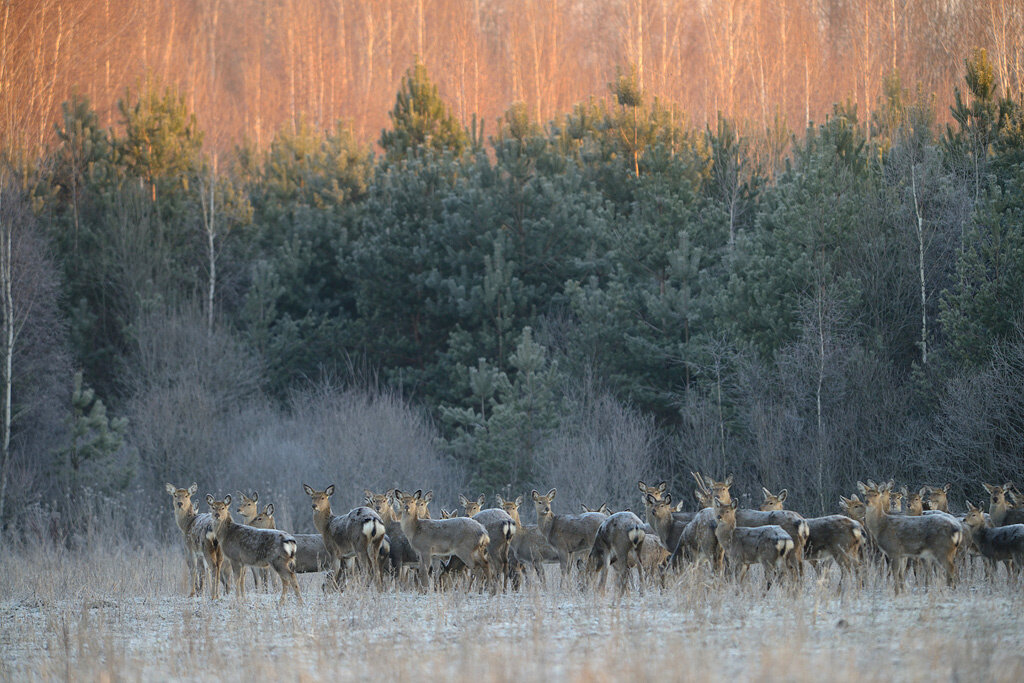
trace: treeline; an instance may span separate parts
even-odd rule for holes
[[[867,121],[848,103],[802,133],[751,139],[724,118],[701,131],[645,94],[635,69],[621,69],[608,98],[586,101],[541,126],[524,104],[511,107],[491,136],[459,124],[420,63],[406,72],[376,154],[344,128],[286,127],[262,150],[243,146],[229,157],[212,153],[182,95],[153,86],[120,103],[121,128],[107,129],[84,97],[65,102],[58,143],[34,165],[7,169],[2,200],[4,321],[11,361],[10,428],[3,466],[3,521],[8,530],[82,531],[83,519],[159,519],[168,526],[163,481],[229,490],[257,487],[300,526],[308,521],[298,480],[335,481],[353,504],[367,487],[422,486],[453,498],[456,491],[517,494],[534,487],[563,486],[591,504],[630,505],[637,477],[671,477],[681,489],[691,470],[736,474],[738,490],[787,487],[801,510],[831,510],[856,479],[869,476],[952,485],[975,498],[979,479],[1010,480],[1022,474],[1024,359],[1024,104],[999,96],[992,63],[981,49],[965,62],[965,87],[957,90],[951,125],[939,128],[932,99],[909,92],[893,75]]]
[[[1020,92],[1024,77],[1024,5],[1011,0],[706,0],[112,0],[37,0],[5,3],[0,12],[0,142],[36,155],[51,141],[61,102],[77,93],[90,99],[104,127],[119,123],[117,104],[126,86],[151,76],[180,90],[206,133],[208,146],[225,152],[240,140],[252,140],[262,150],[278,130],[305,118],[318,128],[329,128],[335,120],[349,121],[359,142],[372,142],[388,124],[386,113],[406,67],[418,56],[425,63],[459,120],[467,124],[474,113],[491,126],[515,100],[524,102],[534,121],[556,119],[578,102],[604,89],[621,63],[634,63],[649,98],[680,107],[698,127],[714,123],[719,112],[765,131],[781,120],[798,130],[830,113],[832,103],[850,97],[866,122],[884,88],[884,76],[894,71],[938,96],[939,117],[944,119],[965,58],[974,46],[986,48],[1004,92]]]

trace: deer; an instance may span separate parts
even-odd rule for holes
[[[396,489],[395,496],[400,502],[402,530],[419,557],[419,579],[421,588],[434,588],[433,579],[428,571],[433,556],[457,556],[470,570],[480,570],[486,575],[490,574],[488,551],[490,538],[485,527],[479,521],[464,517],[436,520],[419,517],[424,494],[421,489],[410,495]]]
[[[976,507],[968,501],[968,512],[963,521],[969,530],[973,544],[988,563],[991,575],[995,573],[999,561],[1006,566],[1008,577],[1019,579],[1024,556],[1024,524],[1012,524],[995,527],[989,527],[986,522],[981,503]]]
[[[229,559],[236,586],[236,596],[240,599],[244,594],[244,567],[260,567],[269,566],[275,570],[282,582],[282,587],[279,604],[284,603],[289,587],[293,588],[296,599],[301,604],[302,599],[293,568],[297,541],[290,534],[272,529],[260,529],[235,523],[232,518],[230,509],[231,495],[219,501],[208,493],[206,499],[215,521],[213,530],[207,532],[208,539],[215,537],[223,550],[224,556]]]
[[[924,499],[927,494],[927,488],[923,487],[917,492],[908,491],[906,487],[902,487],[901,492],[905,501],[905,514],[908,516],[921,516],[924,511]]]
[[[661,498],[655,498],[653,494],[647,493],[645,497],[645,506],[647,510],[648,523],[662,543],[667,548],[674,548],[678,546],[684,530],[689,522],[678,519],[674,513],[675,508],[672,504],[672,496],[665,492]],[[676,566],[681,559],[681,555],[677,555],[674,559]]]
[[[830,515],[814,518],[805,518],[808,528],[808,535],[803,555],[817,570],[822,559],[829,556],[840,568],[839,590],[843,591],[843,580],[848,575],[855,575],[860,561],[860,549],[867,535],[862,523],[844,515]],[[777,496],[762,486],[764,500],[760,507],[762,511],[784,510],[783,505],[789,493],[785,488]]]
[[[716,522],[715,535],[724,552],[726,565],[741,582],[752,563],[760,563],[765,571],[766,591],[771,589],[772,578],[780,574],[786,558],[794,549],[795,543],[789,534],[779,525],[769,524],[752,527],[737,527],[737,515],[738,501],[722,502],[716,498],[713,503]]]
[[[794,544],[792,551],[786,553],[786,561],[794,576],[801,575],[804,548],[809,534],[809,529],[805,520],[799,513],[783,510],[766,511],[738,508],[736,512],[736,524],[742,527],[756,527],[766,525],[779,525],[789,534]],[[730,490],[732,483],[732,475],[723,481],[708,480],[708,486],[714,499],[726,504],[732,502]]]
[[[705,481],[704,477],[696,472],[690,472],[698,486],[694,494],[700,508],[692,520],[685,525],[669,559],[669,565],[676,566],[684,554],[693,559],[706,558],[710,564],[713,571],[721,571],[724,567],[724,552],[715,534],[717,525],[715,511],[713,505],[715,496],[709,480]],[[731,485],[731,476],[727,481]]]
[[[993,525],[997,527],[1006,525],[1024,523],[1024,510],[1012,509],[1007,500],[1007,492],[1012,491],[1013,483],[1007,482],[1002,486],[986,484],[982,485],[990,495],[990,503],[989,514]]]
[[[460,501],[464,508],[466,516],[482,524],[487,531],[489,537],[488,554],[489,565],[492,570],[499,568],[502,578],[502,591],[507,590],[510,571],[509,555],[512,540],[517,531],[517,524],[508,512],[501,508],[480,509],[485,502],[485,496],[481,495],[474,501],[460,495]],[[444,573],[464,568],[465,564],[457,557],[453,557],[445,567]]]
[[[943,487],[924,486],[923,488],[926,505],[926,510],[939,511],[949,513],[948,502],[948,493],[951,487],[950,483],[946,483]]]
[[[528,566],[532,568],[538,579],[544,584],[545,578],[543,567],[543,563],[555,563],[559,561],[558,554],[535,524],[529,525],[521,523],[519,510],[523,500],[522,496],[518,496],[513,500],[506,500],[499,494],[496,498],[499,505],[513,520],[517,526],[517,530],[512,539],[510,555],[510,563],[516,572],[515,576],[521,577],[523,569]]]
[[[215,539],[207,539],[207,533],[213,529],[214,519],[210,513],[198,513],[195,509],[191,498],[198,490],[197,484],[193,482],[187,489],[178,488],[169,483],[165,483],[165,490],[171,495],[176,524],[181,532],[185,546],[190,585],[189,597],[201,596],[206,573],[208,567],[211,574],[211,597],[217,600],[221,583],[227,592],[229,588],[228,576],[222,573],[223,554]]]
[[[404,579],[407,565],[412,566],[418,564],[419,558],[409,542],[401,528],[401,523],[393,505],[395,489],[390,489],[381,495],[368,490],[364,490],[365,504],[379,514],[385,526],[385,532],[390,542],[388,557],[388,570],[394,577],[396,581]],[[441,510],[442,519],[446,511]]]
[[[382,577],[379,558],[386,531],[382,519],[373,509],[363,506],[354,508],[344,515],[337,516],[332,513],[330,497],[335,491],[335,485],[330,485],[324,491],[316,490],[307,484],[303,484],[304,491],[311,499],[314,525],[323,538],[324,544],[335,560],[342,565],[346,565],[351,558],[357,565],[366,561],[378,587],[382,587]],[[341,571],[334,576],[336,587],[340,589]]]
[[[889,559],[897,595],[903,588],[907,558],[928,558],[945,569],[948,586],[956,585],[957,571],[954,559],[964,535],[960,526],[954,519],[945,515],[927,515],[912,517],[889,514],[890,504],[889,495],[894,484],[878,485],[869,480],[867,484],[858,481],[858,488],[865,497],[866,511],[866,525],[876,544]]]
[[[254,490],[251,498],[243,492],[239,492],[241,499],[236,510],[242,517],[243,524],[257,528],[274,528],[274,525],[266,526],[268,519],[272,522],[273,516],[273,504],[268,504],[271,510],[269,516],[261,516],[258,503],[258,491]],[[262,587],[265,590],[269,589],[269,570],[265,568],[250,567],[250,571],[253,578],[253,585],[258,589]]]
[[[903,515],[902,502],[905,490],[905,486],[904,489],[897,491],[890,491],[890,505],[888,513],[894,515]]]
[[[641,592],[643,588],[643,568],[639,551],[645,537],[642,520],[630,511],[621,511],[606,517],[598,528],[587,562],[588,569],[601,573],[598,588],[603,593],[605,588],[608,571],[613,561],[618,562],[617,571],[619,578],[618,597],[623,595],[628,583],[630,566],[637,566]]]
[[[578,515],[557,515],[552,512],[551,503],[558,492],[553,487],[543,496],[536,490],[532,490],[532,496],[538,519],[538,528],[558,554],[563,580],[568,576],[575,554],[592,547],[598,529],[606,517],[599,513],[585,513]]]
[[[583,503],[581,503],[582,512],[587,513],[598,513],[603,515],[606,517],[610,516],[613,513],[607,503],[602,503],[600,507],[596,508],[592,508]]]
[[[296,541],[296,550],[293,570],[296,574],[309,573],[317,573],[325,571],[338,571],[333,565],[333,559],[325,544],[321,534],[304,534],[292,533]],[[274,504],[267,504],[262,511],[253,519],[249,525],[258,528],[277,529],[274,515]]]

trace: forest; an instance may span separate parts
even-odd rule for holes
[[[349,37],[363,34],[343,17],[335,41],[307,34],[294,53],[266,57],[266,106],[232,95],[219,58],[234,48],[212,38],[178,82],[181,28],[139,36],[94,39],[61,3],[4,7],[0,245],[3,380],[0,524],[9,539],[40,533],[74,542],[99,527],[175,533],[163,486],[199,481],[202,493],[257,489],[275,500],[288,529],[309,522],[300,483],[337,484],[341,499],[356,503],[365,487],[433,488],[441,498],[565,487],[587,504],[635,505],[637,478],[686,482],[692,469],[735,478],[737,491],[787,487],[796,510],[831,513],[860,477],[953,486],[956,499],[981,497],[977,482],[1019,480],[1024,472],[1024,101],[1021,97],[1021,9],[995,2],[961,33],[989,47],[948,47],[956,63],[924,57],[921,36],[899,37],[913,11],[886,23],[889,2],[846,18],[850,45],[811,41],[794,8],[790,46],[771,56],[771,82],[756,88],[757,63],[733,54],[758,12],[682,21],[714,46],[674,41],[715,64],[691,63],[701,87],[663,66],[687,61],[678,51],[658,62],[652,26],[676,20],[665,2],[624,2],[615,64],[543,50],[553,77],[542,81],[522,32],[493,27],[499,20],[568,30],[575,4],[550,3],[559,21],[527,20],[498,3],[475,2],[458,18],[515,38],[501,56],[485,31],[449,44],[423,36],[445,14],[417,0],[384,60]],[[454,63],[488,65],[460,92],[439,45],[480,54]],[[110,58],[110,40],[148,56],[143,75]],[[840,52],[838,65],[873,60],[842,79],[826,78],[825,44]],[[82,89],[53,77],[75,49],[95,51],[75,65]],[[772,3],[681,3],[700,13],[767,7]],[[266,2],[263,20],[291,36],[296,25],[268,17],[281,8]],[[391,3],[373,3],[358,21],[375,21]],[[332,44],[348,57],[313,52]],[[335,70],[313,77],[320,59]]]

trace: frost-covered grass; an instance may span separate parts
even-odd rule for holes
[[[277,594],[249,592],[241,602],[233,595],[218,600],[186,598],[184,563],[178,548],[116,548],[97,545],[75,553],[18,549],[0,556],[0,679],[148,680],[152,679],[233,680],[424,680],[630,680],[844,680],[1024,680],[1024,594],[1002,576],[990,581],[977,571],[952,590],[942,585],[912,586],[898,598],[872,573],[865,587],[839,594],[836,573],[818,581],[811,571],[797,590],[777,586],[765,595],[756,574],[741,587],[693,569],[671,579],[664,590],[650,585],[642,596],[632,591],[622,599],[573,586],[562,589],[553,570],[546,586],[503,595],[461,591],[427,594],[407,589],[384,592],[354,584],[341,594],[322,594],[319,576],[301,576],[305,604],[277,605]]]

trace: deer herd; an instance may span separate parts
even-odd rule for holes
[[[181,488],[166,484],[186,550],[191,596],[201,595],[209,573],[210,595],[217,599],[220,588],[244,596],[246,567],[250,569],[255,586],[269,587],[270,569],[278,576],[284,603],[290,588],[301,603],[297,573],[324,573],[323,590],[341,590],[347,581],[359,576],[379,587],[417,585],[424,591],[474,583],[495,593],[520,587],[525,581],[545,582],[544,564],[559,564],[561,585],[578,575],[587,584],[593,576],[603,592],[611,566],[615,566],[619,596],[631,585],[634,567],[638,590],[654,580],[664,587],[672,574],[693,566],[741,583],[752,564],[762,567],[766,592],[778,580],[797,587],[808,563],[820,576],[830,559],[839,569],[839,589],[850,583],[863,584],[866,569],[877,566],[890,573],[896,594],[905,588],[908,565],[926,586],[935,567],[952,587],[973,556],[984,558],[986,576],[993,576],[1002,562],[1010,579],[1017,580],[1024,558],[1024,499],[1011,484],[983,486],[989,495],[988,513],[968,501],[966,514],[951,514],[948,505],[949,485],[910,491],[893,483],[858,482],[858,494],[839,498],[843,513],[811,518],[783,508],[789,492],[764,489],[760,509],[743,508],[731,494],[732,476],[720,481],[692,472],[699,511],[682,511],[682,501],[674,501],[665,481],[655,485],[639,484],[646,519],[628,510],[613,512],[605,505],[573,515],[555,511],[556,489],[531,493],[537,524],[524,524],[520,518],[521,496],[509,501],[497,495],[495,507],[485,508],[486,499],[460,496],[463,516],[442,508],[439,520],[431,517],[432,492],[391,490],[379,494],[366,490],[364,504],[338,516],[331,508],[334,485],[319,491],[306,484],[316,533],[297,534],[276,529],[273,503],[260,508],[258,493],[241,494],[235,509],[243,523],[232,519],[232,497],[205,496],[210,513],[198,513],[192,500],[198,485]]]

